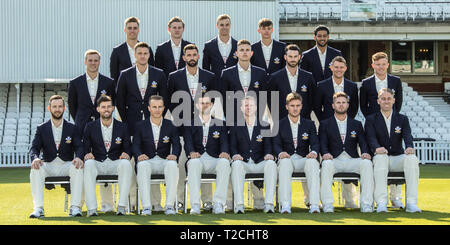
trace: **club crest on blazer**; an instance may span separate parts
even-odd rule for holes
[[[154,88],[156,88],[158,84],[156,83],[158,82],[154,81],[151,83],[151,87]]]
[[[308,140],[309,138],[309,134],[305,132],[306,133],[302,134],[302,139],[304,140]]]
[[[262,142],[263,140],[263,139],[262,135],[258,135],[257,137],[256,135],[256,141],[258,142]]]
[[[398,134],[401,133],[401,127],[397,126],[396,126],[394,130],[396,130],[394,132]]]
[[[116,145],[117,144],[121,144],[122,143],[122,139],[119,137],[118,136],[115,140]]]
[[[107,93],[106,90],[103,90],[99,93],[107,95],[105,94]]]
[[[276,64],[280,64],[280,59],[277,57],[274,58],[274,63]]]
[[[233,58],[236,59],[237,59],[237,57],[234,53]]]
[[[165,136],[162,138],[163,142],[164,143],[169,143],[170,138],[167,136]]]
[[[216,131],[214,131],[213,134],[213,138],[218,139],[220,136],[220,132]]]
[[[358,134],[354,131],[352,131],[351,130],[350,135],[352,138],[356,138],[356,134]]]
[[[394,97],[395,95],[395,89],[391,89],[393,93]]]
[[[71,144],[72,140],[73,139],[69,136],[67,136],[65,140],[66,145],[67,144]]]
[[[254,88],[259,88],[259,84],[260,85],[258,81],[257,80],[254,84]]]
[[[302,85],[301,88],[301,92],[307,92],[307,86],[306,85]]]
[[[206,86],[202,86],[201,89],[202,93],[206,93],[207,89],[207,87]]]

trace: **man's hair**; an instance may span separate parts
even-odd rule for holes
[[[101,55],[99,51],[91,49],[89,49],[85,52],[84,57],[86,59],[88,55],[96,54],[100,57],[98,58],[101,58]]]
[[[150,46],[145,42],[140,42],[138,43],[134,46],[134,50],[137,50],[137,48],[148,48],[146,49],[150,50]]]
[[[272,26],[273,26],[273,21],[271,19],[267,18],[264,18],[260,19],[258,23],[258,27],[261,28]]]
[[[222,14],[218,16],[216,20],[216,25],[217,25],[219,21],[227,19],[230,20],[231,23],[231,17],[227,14]]]
[[[51,105],[51,102],[54,100],[63,100],[63,105],[64,103],[64,98],[60,95],[54,95],[50,97],[49,101],[49,105]]]
[[[97,106],[99,107],[101,103],[106,102],[111,102],[112,104],[112,100],[110,96],[103,94],[97,99]]]
[[[384,52],[378,52],[372,55],[372,62],[374,62],[384,58],[387,59],[388,59],[388,55]]]
[[[337,92],[333,94],[333,104],[337,98],[342,97],[346,98],[347,100],[347,102],[349,102],[349,98],[347,94],[344,92]]]
[[[162,96],[158,95],[152,95],[149,99],[149,105],[151,101],[154,100],[159,100],[163,101],[164,104],[164,100]]]
[[[390,94],[394,97],[394,92],[389,88],[383,88],[379,90],[378,93],[378,98],[380,98],[382,94],[386,92]]]
[[[171,25],[171,24],[175,22],[181,22],[182,24],[183,29],[185,26],[184,22],[180,17],[176,16],[174,17],[173,17],[169,20],[168,25],[169,29]]]
[[[345,58],[344,58],[341,56],[337,56],[333,58],[331,62],[331,64],[334,64],[335,60],[336,61],[346,64],[344,65],[347,66],[347,62],[346,62]]]
[[[125,26],[129,23],[130,23],[134,22],[138,24],[138,26],[140,25],[140,21],[139,18],[132,16],[130,18],[129,16],[126,20],[125,18],[124,24]]]
[[[187,45],[183,48],[183,54],[186,54],[187,50],[196,50],[198,54],[198,47],[194,44],[189,44]]]
[[[300,55],[301,53],[301,51],[298,45],[294,44],[290,44],[286,46],[285,49],[285,53],[286,53],[290,50],[298,51]]]
[[[300,100],[302,103],[302,98],[300,94],[296,92],[292,92],[288,94],[286,98],[286,104],[289,104],[291,101],[296,100]]]
[[[327,26],[323,25],[321,25],[317,26],[314,30],[314,35],[317,36],[317,34],[320,30],[321,31],[325,30],[327,32],[327,36],[330,32],[329,29]]]
[[[251,46],[250,40],[249,42],[247,39],[242,39],[238,41],[237,46],[244,45],[250,45]]]

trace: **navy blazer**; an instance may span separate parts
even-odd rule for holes
[[[69,111],[71,116],[74,120],[76,125],[79,129],[80,133],[84,133],[84,128],[87,122],[93,121],[99,118],[100,116],[96,109],[97,105],[97,99],[103,94],[110,96],[114,100],[115,89],[113,80],[99,73],[98,86],[94,104],[92,102],[87,84],[87,74],[85,73],[71,80],[68,87],[68,101]]]
[[[235,53],[237,49],[237,42],[234,38],[230,37],[231,39],[232,47],[227,59],[226,63],[224,63],[223,59],[218,47],[218,42],[217,37],[205,43],[203,51],[202,68],[209,71],[213,72],[216,76],[216,77],[220,77],[223,69],[236,65],[238,59]]]
[[[43,158],[42,158],[44,162],[51,162],[57,157],[61,158],[64,161],[71,161],[74,159],[74,155],[82,160],[83,160],[84,156],[84,152],[83,147],[81,140],[80,133],[75,125],[65,120],[64,119],[62,133],[60,145],[58,150],[56,147],[52,130],[51,118],[49,121],[43,123],[37,127],[35,135],[29,153],[31,159],[39,158],[41,150],[43,151]]]
[[[263,137],[261,134],[261,130],[266,130],[270,131],[270,127],[268,123],[264,123],[268,126],[261,126],[256,121],[256,125],[253,127],[252,138],[250,139],[247,125],[243,126],[237,126],[231,127],[230,136],[230,147],[231,157],[237,154],[239,154],[243,157],[245,162],[248,162],[251,157],[255,163],[259,163],[265,160],[264,159],[265,155],[269,154],[273,154],[272,141],[272,137]]]
[[[117,87],[116,96],[116,107],[120,114],[122,122],[128,123],[127,124],[130,135],[134,135],[134,129],[135,123],[141,120],[143,115],[145,119],[149,118],[150,114],[148,110],[149,98],[153,95],[159,95],[163,97],[165,106],[164,115],[167,110],[168,98],[167,81],[163,71],[160,69],[152,66],[148,66],[148,82],[146,92],[144,98],[142,98],[137,82],[136,66],[134,66],[121,72],[121,73]]]
[[[132,150],[137,163],[138,157],[143,154],[147,155],[151,159],[157,155],[162,158],[166,159],[168,155],[174,155],[178,158],[181,152],[181,147],[179,135],[177,128],[173,124],[170,120],[163,119],[160,131],[157,148],[155,150],[155,146],[152,128],[150,118],[140,121],[136,123],[136,128],[135,133],[133,137],[133,141]]]
[[[358,158],[360,157],[357,150],[358,144],[361,150],[361,154],[366,153],[371,154],[367,144],[364,131],[361,122],[347,116],[347,129],[345,139],[343,144],[337,123],[336,118],[333,116],[329,118],[320,122],[319,131],[319,135],[321,150],[322,155],[329,153],[334,157],[332,158],[337,158],[343,151],[347,152],[352,158]]]
[[[168,93],[171,97],[176,91],[184,91],[189,93],[191,99],[190,104],[191,102],[191,111],[193,116],[195,110],[194,102],[194,98],[192,96],[187,82],[186,67],[183,68],[178,70],[170,74],[168,80]],[[215,75],[213,73],[203,69],[199,68],[198,72],[199,78],[199,84],[196,92],[196,96],[206,93],[209,91],[214,90],[213,87],[215,85],[216,81]],[[181,98],[181,102],[173,102],[169,101],[169,108],[171,112],[179,105],[184,102]],[[189,122],[193,119],[191,118],[193,117],[189,118]]]
[[[365,117],[377,112],[380,111],[380,107],[377,102],[378,96],[378,92],[376,88],[375,75],[372,75],[362,81],[362,84],[360,90],[360,103],[361,111]],[[395,101],[394,108],[397,112],[400,112],[402,104],[402,83],[399,77],[387,74],[387,87],[393,90],[394,94]]]
[[[313,108],[314,102],[313,97],[315,92],[316,86],[314,79],[311,73],[302,69],[298,69],[298,76],[297,87],[296,92],[302,96],[302,105],[301,116],[305,118],[310,119],[310,115]],[[275,92],[279,92],[279,101],[278,106],[280,119],[285,117],[289,114],[286,109],[286,98],[288,94],[292,92],[289,81],[288,74],[286,69],[281,69],[271,75],[268,84],[269,87],[268,92]],[[268,105],[272,115],[277,108],[271,108],[271,97],[270,93],[268,95]]]
[[[115,47],[114,47],[110,57],[110,73],[111,77],[114,81],[116,87],[120,74],[120,72],[132,66],[132,65],[128,50],[128,46],[126,42],[125,42]],[[148,61],[149,65],[155,66],[153,65],[155,65],[153,52],[150,46],[150,56]]]
[[[108,158],[111,160],[115,160],[119,159],[122,153],[127,153],[131,159],[132,155],[130,137],[127,129],[127,125],[113,118],[113,126],[110,149],[107,152],[101,130],[101,121],[102,120],[98,119],[94,121],[87,124],[83,136],[83,141],[84,149],[86,154],[91,153],[94,155],[96,161],[102,162]]]
[[[203,145],[203,129],[202,124],[199,117],[192,120],[192,126],[185,127],[184,134],[184,147],[187,157],[190,158],[190,152],[197,152],[201,154],[206,152],[213,157],[218,158],[221,153],[229,153],[229,146],[228,141],[229,135],[224,121],[217,119],[212,117],[209,128],[208,135],[207,143],[205,147]]]
[[[317,85],[316,92],[314,98],[314,111],[320,122],[321,121],[334,116],[334,111],[332,107],[334,90],[332,78],[331,77],[327,79],[318,83]],[[359,104],[358,95],[358,88],[356,83],[345,78],[344,79],[344,91],[349,98],[349,107],[347,113],[351,118],[355,118],[358,112],[358,102]]]
[[[310,152],[315,151],[318,155],[320,152],[320,145],[319,140],[314,122],[305,118],[300,117],[300,124],[298,128],[297,142],[297,148],[294,148],[294,145],[291,127],[288,117],[285,117],[279,121],[279,131],[277,135],[273,138],[273,148],[275,157],[278,157],[281,152],[286,152],[290,155],[297,154],[305,158]]]
[[[284,57],[286,44],[277,40],[273,40],[271,56],[270,57],[269,66],[267,67],[264,55],[263,53],[261,41],[259,41],[253,44],[252,45],[253,56],[251,58],[251,63],[256,66],[263,68],[267,74],[271,74],[285,67],[285,61]]]
[[[162,69],[167,77],[168,77],[170,73],[179,69],[184,68],[186,64],[185,63],[182,57],[183,55],[183,50],[186,45],[191,44],[191,42],[186,41],[182,39],[181,42],[181,50],[180,54],[178,67],[176,66],[172,48],[171,40],[169,38],[169,40],[158,45],[155,52],[155,67]]]
[[[393,111],[391,122],[390,136],[389,136],[385,121],[383,116],[380,111],[379,112],[372,114],[366,118],[365,127],[367,141],[370,148],[373,153],[375,153],[376,148],[383,147],[388,151],[388,155],[397,156],[405,153],[403,148],[402,141],[403,140],[407,149],[409,147],[414,148],[413,139],[411,134],[411,130],[407,116],[400,114],[395,111]]]
[[[329,65],[334,57],[338,56],[342,56],[341,51],[333,48],[327,45],[326,57],[325,62],[325,66],[323,70],[321,64],[320,59],[318,54],[317,45],[308,50],[303,52],[300,62],[300,67],[303,69],[312,73],[316,82],[324,80],[332,76],[332,73],[329,67]]]
[[[235,92],[240,91],[244,91],[240,81],[239,76],[238,66],[237,65],[223,70],[219,82],[220,90],[223,99],[227,101],[231,100],[231,97],[227,97],[226,94],[227,91],[231,91]],[[264,69],[253,65],[251,65],[251,78],[249,86],[248,91],[254,91],[256,94],[257,102],[259,105],[259,91],[267,91],[267,74]],[[240,112],[240,107],[235,100],[234,117],[234,123],[237,119],[237,113]],[[223,109],[225,116],[226,114],[226,102],[222,101]],[[264,112],[264,110],[261,111]]]

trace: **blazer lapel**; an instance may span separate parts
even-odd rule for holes
[[[124,42],[122,50],[123,56],[125,57],[125,61],[129,64],[126,65],[129,67],[133,66],[131,61],[130,56],[128,49],[128,44],[125,42]]]
[[[85,96],[86,94],[86,99],[92,103],[92,99],[91,99],[88,86],[87,82],[87,78],[88,74],[86,72],[83,77],[83,81],[81,85],[84,92],[85,91],[86,91]],[[100,83],[100,77],[99,79],[99,85]],[[95,102],[94,100],[94,104],[95,106]]]
[[[333,128],[331,128],[331,132],[336,132],[337,138],[338,138],[339,146],[343,146],[343,145],[345,142],[342,142],[342,139],[340,133],[339,128],[337,124],[337,121],[334,115],[333,116],[333,121],[332,119],[333,123],[332,122],[330,126]],[[349,131],[348,126],[348,121],[349,121],[347,118],[347,132]],[[347,140],[347,133],[346,136],[345,141]]]
[[[113,128],[111,140],[111,143],[110,148],[108,152],[110,152],[113,148],[114,145],[115,147],[116,138],[120,137],[119,136],[119,128],[118,121],[117,121],[114,119],[113,118],[114,123]]]
[[[219,57],[220,57],[220,65],[223,66],[225,64],[223,60],[222,56],[219,50],[218,43],[218,37],[216,37],[213,41],[212,43],[213,49],[212,51]]]

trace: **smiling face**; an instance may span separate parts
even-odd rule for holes
[[[183,59],[185,62],[189,67],[193,67],[197,66],[198,62],[199,58],[200,60],[200,55],[199,55],[197,50],[195,49],[187,49],[184,55],[183,54]]]
[[[65,110],[65,104],[63,100],[61,99],[55,99],[51,101],[48,107],[49,112],[50,110],[51,116],[52,118],[57,120],[61,119]]]
[[[209,115],[211,111],[213,104],[210,97],[206,96],[199,98],[196,104],[195,103],[196,109],[201,113],[199,114],[205,115]]]
[[[228,36],[230,33],[231,27],[231,23],[230,19],[222,19],[217,22],[216,27],[217,28],[220,35],[223,36]]]
[[[112,118],[112,114],[114,110],[114,106],[113,106],[111,101],[103,101],[105,102],[101,102],[97,107],[97,111],[99,112],[101,118],[105,120],[108,120]]]
[[[314,37],[315,42],[316,40],[316,45],[320,46],[321,47],[325,47],[327,44],[329,39],[329,35],[327,31],[325,30],[321,30],[320,29]]]
[[[335,61],[330,65],[330,69],[333,73],[333,76],[340,79],[343,77],[347,69],[347,67],[345,63],[339,61]]]
[[[300,53],[296,50],[288,50],[284,56],[286,63],[289,67],[293,68],[297,67],[298,64],[301,58],[301,57]]]
[[[86,70],[91,73],[97,73],[99,69],[100,61],[100,56],[97,54],[89,54],[87,55],[86,55],[84,63],[86,66]]]
[[[139,24],[136,22],[131,22],[127,23],[124,29],[124,31],[128,40],[137,40],[139,32],[140,32]]]
[[[377,101],[380,106],[380,109],[383,111],[387,112],[392,111],[393,105],[395,104],[395,100],[394,96],[390,93],[386,91],[384,91],[380,90],[383,91],[379,93],[378,99]]]
[[[384,77],[387,73],[389,65],[388,61],[386,58],[382,58],[375,61],[375,59],[372,64],[372,68],[373,68],[375,73],[377,76],[378,77]]]

